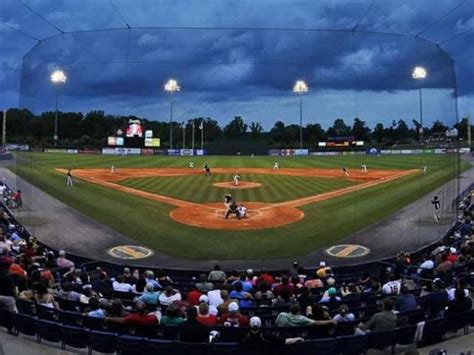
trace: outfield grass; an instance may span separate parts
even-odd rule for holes
[[[354,183],[350,181],[342,179],[299,177],[279,175],[247,174],[243,175],[243,181],[262,183],[260,187],[248,189],[225,189],[213,186],[214,183],[221,182],[230,182],[233,178],[233,174],[215,174],[211,176],[189,176],[129,179],[123,180],[120,184],[126,186],[145,191],[164,195],[199,203],[216,202],[221,202],[225,193],[231,193],[236,201],[259,202],[281,202],[339,189],[354,185]]]
[[[457,157],[448,155],[390,156],[377,157],[371,156],[303,157],[284,158],[264,157],[198,157],[191,158],[150,156],[133,157],[21,153],[18,157],[18,164],[10,168],[19,175],[53,196],[84,213],[149,247],[179,258],[216,260],[231,259],[256,259],[297,256],[336,242],[351,233],[392,214],[404,206],[432,191],[468,167],[463,161],[459,167]],[[417,174],[325,201],[301,207],[307,217],[296,223],[273,229],[240,232],[234,231],[211,231],[180,224],[167,217],[173,207],[84,182],[72,189],[66,189],[64,176],[54,171],[55,168],[109,168],[112,164],[121,167],[186,167],[191,159],[197,168],[207,163],[212,167],[271,167],[274,161],[279,161],[281,167],[307,167],[338,168],[345,166],[358,169],[363,162],[371,169],[414,169],[428,164],[428,171],[426,175]],[[177,193],[169,185],[179,180],[180,196],[187,199],[222,200],[222,190],[214,196],[194,180],[188,182],[185,178],[154,178],[150,183],[155,192],[167,187],[167,194]],[[293,187],[296,192],[301,183],[309,189],[334,188],[323,184],[320,179],[292,178],[267,193],[277,200]],[[251,178],[266,179],[264,175]],[[345,181],[334,179],[333,183]],[[251,190],[241,192],[250,194]]]

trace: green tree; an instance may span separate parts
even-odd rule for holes
[[[355,138],[356,140],[360,140],[365,141],[369,140],[370,130],[367,126],[366,128],[366,122],[361,120],[359,119],[361,118],[355,118],[354,121],[352,129],[352,134]]]
[[[239,137],[244,135],[247,130],[247,125],[241,117],[242,116],[235,116],[233,120],[228,123],[224,128],[224,134],[228,137]]]
[[[381,143],[384,141],[385,135],[385,131],[384,127],[382,123],[377,123],[373,131],[373,134],[372,134],[377,143]]]
[[[253,138],[257,138],[262,136],[263,128],[259,122],[251,122],[250,126],[249,127],[251,134],[251,135]]]
[[[345,124],[344,120],[340,118],[339,118],[334,121],[334,122],[333,126],[329,128],[327,132],[328,136],[350,136],[351,134],[351,127]]]

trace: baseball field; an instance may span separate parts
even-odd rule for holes
[[[404,206],[431,192],[469,167],[453,155],[379,156],[354,155],[325,157],[233,157],[223,156],[201,157],[134,156],[120,157],[116,156],[26,153],[18,153],[17,163],[9,168],[21,177],[51,195],[83,213],[148,247],[177,258],[209,260],[260,259],[299,256],[321,247],[331,245],[354,232],[389,216]],[[223,199],[228,192],[248,209],[248,217],[240,220],[232,216],[228,219],[224,218],[225,210]],[[75,187],[66,187],[66,170],[71,168]],[[231,185],[234,174],[241,176],[239,189]],[[204,176],[201,169],[207,163],[211,168],[212,176]],[[279,161],[280,170],[272,170],[274,161]],[[368,173],[361,172],[361,164],[368,165]],[[342,173],[342,166],[348,167],[349,177]],[[115,165],[118,171],[111,173],[111,165]],[[422,173],[421,168],[425,164],[428,172]],[[194,162],[194,169],[188,167],[190,160]]]

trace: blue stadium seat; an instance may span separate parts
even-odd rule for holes
[[[175,349],[174,348],[174,342],[169,340],[151,339],[149,339],[145,344],[145,349],[144,354],[169,354],[176,353]]]
[[[209,345],[207,349],[207,355],[214,355],[265,355],[266,353],[261,347],[252,345],[252,346],[241,345],[238,343],[230,342],[228,343],[214,343]]]
[[[175,351],[177,354],[196,355],[204,355],[208,354],[209,344],[206,343],[202,344],[195,344],[179,342],[174,342]]]
[[[62,325],[61,329],[62,343],[62,349],[66,349],[66,345],[70,347],[82,349],[88,347],[89,341],[87,334],[82,328],[66,325]]]
[[[368,333],[368,348],[373,349],[382,350],[388,347],[392,347],[392,353],[393,353],[396,340],[396,330],[392,331],[378,332],[372,332]]]
[[[93,350],[98,352],[107,353],[112,353],[116,352],[117,348],[117,335],[113,333],[103,332],[92,330],[88,332],[89,338],[89,344],[88,351],[89,355],[91,355]]]
[[[117,341],[117,350],[118,354],[123,355],[138,355],[142,354],[147,349],[145,344],[147,340],[146,338],[126,335],[119,335]]]
[[[470,311],[457,314],[449,316],[446,319],[446,326],[448,330],[451,330],[456,332],[460,329],[464,329],[464,334],[467,334],[469,330],[469,326],[474,320],[474,311],[472,308]]]
[[[9,312],[5,310],[0,309],[0,326],[5,328],[9,331],[7,332],[11,332],[13,327],[13,313]]]
[[[329,355],[338,354],[338,347],[337,338],[331,339],[325,339],[311,340],[291,345],[283,346],[279,346],[277,349],[277,355],[287,355],[308,354]]]
[[[27,335],[33,336],[36,335],[36,319],[33,317],[29,315],[25,315],[20,313],[14,315],[14,322],[13,320],[15,332],[16,334],[21,333]]]
[[[44,339],[50,342],[59,342],[62,340],[61,333],[61,325],[58,323],[46,320],[42,320],[38,319],[36,322],[37,342],[40,343],[42,339]]]
[[[58,320],[58,316],[56,310],[52,308],[47,307],[37,304],[36,307],[36,316],[40,319],[54,321]]]
[[[82,327],[84,322],[84,317],[79,313],[75,312],[58,310],[57,313],[58,320],[63,324],[68,325]]]
[[[439,342],[443,340],[446,329],[446,318],[438,318],[426,321],[423,333],[422,345],[430,345]]]
[[[406,325],[408,326],[401,327],[397,329],[396,336],[396,343],[402,345],[406,345],[413,344],[414,340],[414,336],[416,331],[417,326],[415,325]]]
[[[358,355],[366,352],[368,345],[368,335],[362,335],[360,336],[346,336],[338,337],[338,341],[339,349],[342,355]]]
[[[17,298],[16,301],[17,308],[19,313],[21,313],[27,315],[35,316],[36,314],[35,304],[33,302]]]

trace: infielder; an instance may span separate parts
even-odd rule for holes
[[[425,174],[426,174],[428,166],[427,168],[427,165],[424,165],[422,168],[422,173]]]
[[[117,166],[113,165],[111,167],[111,172],[112,174],[116,173],[116,167]]]
[[[274,170],[278,170],[279,168],[279,163],[278,162],[274,162],[273,169]]]
[[[70,169],[68,169],[67,174],[67,187],[73,187],[72,170]]]
[[[349,177],[349,173],[347,168],[344,166],[342,168],[343,175],[348,178]]]
[[[361,169],[362,173],[367,174],[368,170],[367,171],[367,166],[366,164],[362,164],[361,167]]]
[[[203,169],[204,175],[209,176],[213,175],[211,174],[211,170],[209,166],[207,165],[209,164],[205,164]]]
[[[431,202],[433,205],[435,209],[434,217],[437,224],[440,220],[440,209],[441,209],[440,205],[440,201],[438,196],[436,195],[432,198]]]
[[[233,178],[233,180],[234,186],[238,186],[239,185],[239,181],[241,178],[239,174],[237,173],[236,173]]]
[[[194,169],[194,163],[195,162],[191,161],[189,163],[189,168]]]

